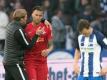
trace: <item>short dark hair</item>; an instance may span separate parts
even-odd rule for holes
[[[27,11],[24,9],[16,9],[13,14],[13,19],[17,21],[20,21],[20,19],[25,17],[27,15]]]
[[[43,11],[44,11],[44,8],[41,6],[34,6],[32,10],[32,12],[36,10]]]
[[[78,31],[81,32],[84,28],[89,29],[90,25],[89,21],[85,19],[80,19],[77,26]]]

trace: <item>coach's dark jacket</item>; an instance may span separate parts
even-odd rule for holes
[[[4,55],[3,64],[10,65],[18,64],[22,64],[23,63],[23,59],[24,51],[26,48],[31,48],[37,39],[38,36],[36,34],[34,37],[30,42],[30,44],[26,37],[23,31],[23,29],[19,22],[15,21],[11,22],[7,27],[6,38],[5,42]]]

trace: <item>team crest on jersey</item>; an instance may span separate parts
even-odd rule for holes
[[[42,34],[46,34],[45,27],[44,25],[42,28],[41,28],[43,32],[42,33]]]

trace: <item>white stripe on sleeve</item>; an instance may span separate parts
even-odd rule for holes
[[[103,41],[107,46],[107,38],[104,38]]]
[[[20,28],[19,30],[26,44],[29,45],[29,44],[24,35],[24,34]]]

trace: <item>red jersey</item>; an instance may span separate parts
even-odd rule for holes
[[[37,29],[40,28],[40,29],[44,29],[44,30],[43,34],[39,36],[32,49],[30,49],[26,50],[24,59],[27,60],[38,60],[36,61],[40,60],[38,61],[44,61],[45,60],[46,62],[46,57],[43,57],[41,54],[42,50],[49,48],[48,47],[48,42],[51,38],[52,40],[52,30],[50,26],[47,26],[43,23],[38,24],[40,25],[35,26],[31,23],[29,23],[25,29],[25,32],[28,38],[31,39],[33,38],[36,33]]]

